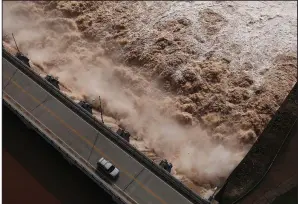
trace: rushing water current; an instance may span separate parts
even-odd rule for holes
[[[58,76],[63,86],[62,91],[77,101],[83,99],[90,101],[94,100],[95,114],[100,120],[98,95],[102,97],[105,123],[115,131],[120,125],[132,133],[131,144],[157,163],[164,158],[173,163],[173,175],[194,191],[207,198],[212,192],[212,188],[221,184],[240,161],[260,134],[295,82],[297,70],[297,1],[279,2],[212,1],[158,2],[106,1],[86,2],[72,1],[14,2],[3,2],[3,20],[4,44],[13,54],[16,50],[10,33],[14,33],[20,49],[29,56],[33,69],[43,76],[48,73]]]

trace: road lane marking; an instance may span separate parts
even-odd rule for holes
[[[166,204],[167,204],[164,200],[157,195],[150,189],[148,188],[143,184],[139,181],[133,176],[125,170],[122,169],[126,169],[121,167],[120,167],[117,163],[112,160],[104,153],[99,149],[96,147],[94,147],[95,151],[112,162],[119,168],[129,177],[137,183],[137,184],[154,197],[158,199],[161,203]],[[64,126],[68,129],[70,130],[78,136],[87,144],[91,147],[93,146],[93,143],[83,136],[76,130],[68,124],[62,119],[57,115],[50,109],[46,106],[42,104],[40,104],[40,107],[42,107],[48,112],[55,118]],[[38,103],[41,103],[41,101],[27,91],[22,87],[14,80],[13,81],[12,77],[10,83],[12,83],[23,92],[32,98],[32,100],[33,100]],[[10,78],[4,75],[3,75],[4,77],[8,78]],[[55,99],[61,103],[61,102],[54,97]],[[39,86],[40,85],[37,85],[41,88],[43,88]],[[52,95],[48,93],[49,92],[46,92],[50,95]],[[74,113],[74,114],[78,116],[78,115]],[[30,79],[30,80],[34,81],[31,79]],[[62,104],[65,106],[63,103]]]
[[[24,115],[25,114],[30,116],[34,121],[37,124],[44,127],[43,129],[49,134],[52,135],[53,139],[56,140],[57,143],[62,143],[62,146],[64,146],[64,148],[69,149],[79,157],[77,158],[83,160],[84,163],[85,161],[87,168],[88,166],[95,171],[96,171],[96,168],[88,161],[83,157],[76,151],[53,132],[44,124],[41,122],[24,107],[16,101],[8,94],[4,91],[3,91],[6,97],[9,101],[12,100],[14,104],[20,107],[21,111],[25,111]],[[112,186],[113,186],[120,190],[130,199],[135,203],[137,203],[135,200],[130,197],[131,196],[127,194],[120,189],[116,184],[112,183]],[[103,178],[102,180],[105,182],[106,182]],[[111,185],[111,184],[108,183],[108,185]]]

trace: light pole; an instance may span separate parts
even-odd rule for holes
[[[100,95],[99,98],[100,106],[101,118],[102,122],[104,125],[103,117],[102,113],[103,115],[103,111],[102,106]]]

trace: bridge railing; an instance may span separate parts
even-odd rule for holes
[[[3,57],[15,66],[21,71],[25,74],[32,79],[44,89],[47,91],[82,118],[109,139],[141,163],[148,169],[181,194],[192,202],[198,204],[206,204],[210,203],[210,202],[202,198],[188,188],[177,179],[156,164],[133,146],[126,141],[89,113],[86,111],[67,96],[61,92],[48,82],[45,80],[22,62],[4,49],[3,50]]]
[[[60,138],[53,139],[54,137],[52,138],[47,135],[45,135],[43,131],[35,124],[29,120],[25,118],[16,110],[18,108],[13,107],[7,102],[4,99],[3,104],[16,114],[22,120],[26,120],[26,125],[33,129],[36,132],[40,135],[52,146],[72,165],[74,165],[78,168],[90,178],[98,185],[114,198],[118,204],[124,204],[128,203],[107,186],[111,184],[108,179],[103,176],[98,179],[98,175],[96,175],[92,170],[91,172],[92,167],[90,164],[77,157],[75,152],[64,144],[63,143]],[[132,200],[131,203],[135,203]],[[106,184],[103,183],[105,182]]]

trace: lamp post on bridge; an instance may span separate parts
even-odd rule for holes
[[[103,124],[104,124],[103,117],[103,112],[101,100],[101,97],[99,96],[100,107],[101,119]]]

